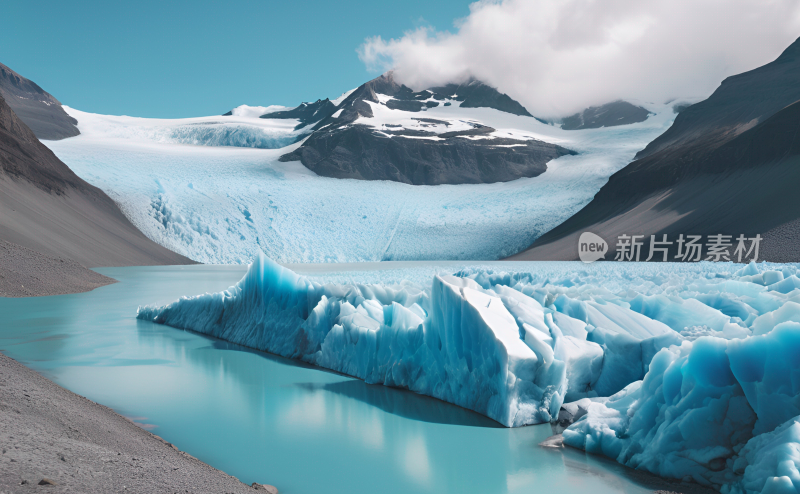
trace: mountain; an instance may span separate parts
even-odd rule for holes
[[[15,113],[34,133],[38,139],[57,140],[78,135],[77,121],[64,111],[59,101],[40,87],[35,83],[23,77],[3,64],[0,64],[0,94]]]
[[[520,103],[514,100],[504,93],[500,93],[494,88],[480,82],[474,79],[471,79],[464,84],[449,84],[444,86],[431,88],[428,90],[434,99],[443,100],[448,98],[461,102],[460,108],[491,108],[516,115],[533,117]]]
[[[795,196],[800,179],[800,104],[800,43],[798,39],[774,61],[761,67],[726,79],[710,97],[681,111],[670,128],[636,155],[637,159],[611,177],[588,205],[568,220],[541,237],[527,250],[512,259],[576,259],[579,233],[590,230],[604,238],[613,246],[619,234],[651,235],[712,234],[762,236],[759,259],[779,262],[796,261],[800,255],[800,205]],[[673,245],[670,253],[675,254],[678,247]]]
[[[300,123],[295,127],[298,129],[327,118],[331,116],[336,111],[337,107],[327,98],[324,100],[318,100],[313,103],[303,103],[297,107],[289,110],[266,113],[259,117],[265,119],[297,119]]]
[[[370,180],[389,180],[417,185],[425,185],[502,182],[542,174],[550,160],[573,152],[560,146],[528,137],[496,134],[496,129],[482,123],[477,115],[463,110],[469,108],[483,108],[502,112],[512,118],[533,118],[522,105],[493,88],[474,80],[461,84],[451,84],[416,92],[395,81],[391,71],[355,89],[332,110],[328,101],[318,102],[312,117],[301,120],[301,124],[309,124],[311,119],[321,116],[310,135],[299,148],[282,156],[281,161],[300,161],[308,168],[321,176]],[[429,110],[453,106],[452,111],[437,114],[435,118],[416,116]],[[280,114],[299,118],[311,112],[303,106]],[[276,118],[274,112],[262,118]]]
[[[590,107],[579,113],[563,118],[561,122],[563,130],[572,130],[589,129],[622,125],[626,125],[645,121],[651,113],[648,110],[624,101],[616,101],[597,107]]]
[[[74,279],[75,263],[90,267],[105,266],[170,264],[188,264],[192,261],[152,242],[133,226],[111,199],[99,189],[83,181],[53,154],[16,115],[0,95],[0,240],[4,241],[3,270],[16,272],[19,279],[34,278],[41,281],[61,276],[58,271],[46,270],[37,271],[37,267],[62,263],[66,259]],[[96,273],[91,272],[86,277],[90,282]]]

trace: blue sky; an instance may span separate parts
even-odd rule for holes
[[[133,2],[5,0],[3,4],[3,27],[0,31],[0,61],[44,88],[65,104],[87,112],[168,118],[219,114],[241,104],[259,105],[278,104],[293,106],[303,101],[335,96],[358,85],[376,75],[368,72],[355,51],[365,38],[376,35],[391,39],[421,25],[431,25],[440,30],[454,31],[453,20],[468,15],[470,0],[424,0],[234,1],[230,2],[143,0]]]

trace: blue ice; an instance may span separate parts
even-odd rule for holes
[[[644,378],[631,383],[619,392],[607,398],[598,397],[581,404],[589,411],[563,433],[565,444],[610,457],[626,465],[665,477],[698,482],[726,493],[800,493],[800,316],[800,288],[790,288],[797,273],[795,265],[786,265],[782,271],[770,270],[751,264],[726,281],[714,283],[710,280],[688,284],[688,290],[672,301],[649,306],[641,295],[633,308],[683,324],[703,324],[701,332],[681,331],[686,338],[681,343],[661,348],[651,360]],[[696,316],[673,307],[683,297],[684,302],[708,303],[725,308],[731,316],[727,322],[707,310],[696,312]]]
[[[564,433],[570,444],[619,458],[626,444],[616,433],[634,413],[617,408],[619,395],[626,408],[668,364],[697,348],[691,375],[705,375],[721,397],[732,384],[725,349],[754,344],[753,327],[769,320],[783,325],[800,323],[800,292],[763,291],[741,271],[769,269],[769,265],[695,264],[663,267],[605,263],[585,267],[563,262],[558,269],[525,271],[548,263],[508,263],[508,271],[479,266],[405,280],[395,273],[384,283],[325,279],[299,275],[261,255],[238,284],[223,292],[181,299],[169,305],[140,307],[138,318],[198,332],[356,376],[368,382],[405,388],[477,411],[509,427],[554,421],[563,402],[585,399],[603,411],[596,421],[593,412]],[[742,305],[741,311],[757,315],[745,320],[700,302],[699,297],[716,306],[720,298]],[[798,413],[782,412],[757,430],[765,433]],[[759,307],[778,307],[764,312],[747,304],[754,294],[771,299],[772,304],[758,303]],[[695,392],[692,403],[713,417],[719,411],[705,408],[704,398]],[[671,376],[670,393],[681,393],[687,387]],[[744,404],[750,389],[741,385],[739,404]],[[724,430],[742,430],[738,421]],[[596,431],[586,424],[603,424],[612,421]],[[657,470],[657,474],[668,475],[678,470]],[[766,408],[775,408],[776,392]],[[657,416],[659,408],[654,405],[647,409]],[[750,291],[742,284],[754,284]]]

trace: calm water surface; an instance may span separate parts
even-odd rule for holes
[[[83,294],[21,299],[0,299],[0,350],[76,393],[110,407],[192,455],[248,483],[254,482],[275,484],[283,494],[380,493],[520,493],[549,492],[590,494],[651,492],[654,487],[632,480],[627,470],[611,462],[572,450],[551,450],[537,445],[552,434],[549,424],[508,430],[481,415],[426,397],[363,382],[288,360],[176,329],[134,319],[140,304],[167,303],[181,296],[224,289],[240,279],[246,268],[241,266],[162,267],[106,268],[97,270],[121,282]]]

